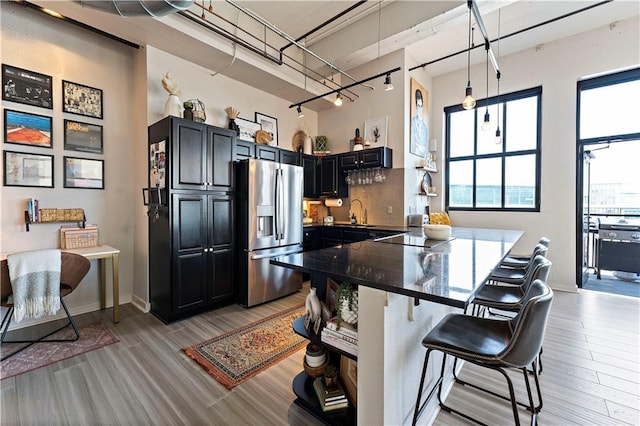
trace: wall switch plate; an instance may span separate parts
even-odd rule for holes
[[[388,214],[392,214],[393,213],[393,209],[392,206],[387,206],[387,212]]]

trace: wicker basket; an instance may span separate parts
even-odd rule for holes
[[[60,245],[62,249],[70,249],[94,247],[99,245],[99,234],[97,226],[93,225],[88,225],[84,228],[72,227],[60,227]]]
[[[80,208],[70,209],[44,208],[39,210],[41,222],[53,222],[76,221],[80,222],[84,220],[84,210]]]

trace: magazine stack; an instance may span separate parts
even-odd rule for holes
[[[348,407],[348,400],[343,388],[339,383],[335,386],[331,388],[326,387],[323,377],[318,377],[313,381],[313,386],[323,411],[325,412],[344,408]]]
[[[357,328],[342,321],[339,328],[335,317],[327,321],[325,326],[322,330],[321,335],[321,341],[352,355],[357,356],[358,350],[358,335]]]

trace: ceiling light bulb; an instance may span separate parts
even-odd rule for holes
[[[495,134],[495,143],[498,144],[502,143],[502,138],[500,128],[498,127]]]
[[[390,91],[394,89],[394,87],[391,81],[391,77],[390,74],[386,74],[386,76],[384,82],[385,87],[385,91]]]
[[[302,118],[304,117],[304,113],[302,112],[301,105],[298,105],[297,108],[298,118]]]
[[[341,106],[343,102],[342,98],[340,94],[341,93],[338,93],[334,102],[335,106]]]
[[[484,115],[484,120],[481,126],[482,131],[486,131],[485,132],[489,130],[491,126],[490,119],[490,115],[487,109]]]
[[[472,88],[469,82],[466,88],[466,95],[462,103],[463,108],[466,110],[473,109],[476,105],[476,101],[473,97],[472,94]]]

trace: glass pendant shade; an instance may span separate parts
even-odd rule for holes
[[[335,106],[341,106],[343,102],[341,95],[338,93],[334,102]]]

